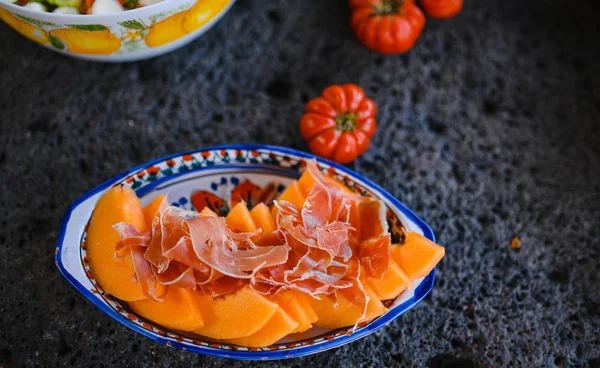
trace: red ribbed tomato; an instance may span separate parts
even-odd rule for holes
[[[343,164],[351,162],[368,148],[370,140],[376,129],[375,115],[376,111],[376,104],[370,99],[365,97],[364,91],[359,87],[353,84],[334,85],[325,89],[321,96],[308,102],[306,106],[306,113],[301,117],[300,130],[303,138],[307,141],[312,152],[318,155]]]
[[[392,54],[401,53],[411,49],[420,35],[425,25],[425,17],[422,11],[415,5],[414,0],[349,0],[352,11],[351,24],[358,39],[369,49],[386,54]]]
[[[451,18],[455,16],[459,13],[462,8],[463,4],[463,0],[421,0],[421,5],[425,11],[428,15],[434,18],[441,19],[446,19]]]

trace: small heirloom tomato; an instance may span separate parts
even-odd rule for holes
[[[462,8],[463,4],[463,0],[421,0],[421,5],[424,11],[430,16],[434,18],[441,19],[447,19],[451,18],[455,16],[459,13]]]
[[[376,126],[375,116],[376,110],[376,104],[370,99],[365,97],[364,91],[359,87],[353,84],[333,85],[325,89],[321,96],[308,102],[306,106],[306,113],[301,117],[300,130],[303,138],[307,141],[312,152],[318,155],[343,164],[349,163],[367,150],[371,138],[375,132]]]
[[[412,48],[424,27],[425,23],[425,17],[422,11],[415,5],[414,0],[349,0],[352,10],[351,25],[359,41],[372,50],[386,54],[393,54],[405,52]]]

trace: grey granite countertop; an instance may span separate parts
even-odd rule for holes
[[[211,145],[230,143],[262,143],[308,149],[298,134],[298,123],[305,102],[333,83],[357,82],[377,102],[379,127],[370,150],[350,167],[379,183],[429,222],[448,253],[439,268],[436,288],[424,302],[383,330],[344,347],[301,359],[259,364],[263,366],[467,366],[598,367],[600,363],[600,67],[600,29],[597,25],[598,1],[468,1],[461,15],[450,21],[430,21],[414,49],[401,56],[383,56],[367,51],[355,39],[348,25],[349,12],[345,1],[240,0],[212,30],[185,48],[154,60],[118,65],[91,63],[63,57],[23,39],[2,23],[0,27],[0,296],[0,366],[239,366],[243,363],[206,357],[156,344],[122,327],[90,304],[61,277],[52,260],[61,218],[72,201],[101,182],[133,166],[169,153]],[[513,235],[522,240],[520,252],[510,248]]]

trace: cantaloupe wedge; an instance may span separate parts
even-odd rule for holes
[[[309,171],[305,171],[298,180],[298,185],[302,193],[303,193],[306,197],[316,182],[315,178],[313,177]]]
[[[229,340],[231,342],[238,345],[250,347],[263,347],[271,345],[296,330],[299,324],[299,323],[281,308],[279,308],[271,318],[260,330],[248,336]]]
[[[279,196],[278,200],[284,200],[294,204],[300,209],[302,208],[306,199],[306,196],[300,189],[296,181],[289,186],[285,189],[283,193]]]
[[[414,232],[411,232],[406,235],[405,243],[400,245],[396,244],[391,246],[391,256],[412,282],[429,274],[434,267],[438,264],[445,254],[445,249],[419,234]]]
[[[387,300],[396,298],[401,293],[408,288],[412,286],[412,282],[392,258],[390,261],[389,267],[381,279],[371,277],[367,277],[366,279],[369,286],[380,300]]]
[[[155,198],[148,204],[143,208],[143,210],[146,226],[149,230],[152,226],[152,223],[162,204],[166,197],[166,194],[161,194]]]
[[[99,283],[106,292],[121,300],[130,301],[145,299],[144,295],[138,283],[134,281],[135,272],[130,257],[126,257],[118,259],[115,258],[115,244],[119,240],[119,236],[112,226],[120,222],[126,222],[134,226],[141,231],[146,230],[146,224],[140,201],[132,189],[122,186],[115,186],[106,192],[98,201],[94,209],[87,233],[86,248],[87,256],[91,270]]]
[[[200,292],[196,292],[204,322],[204,326],[194,331],[195,333],[212,338],[219,339],[236,339],[252,335],[261,329],[273,316],[279,308],[278,304],[270,301],[247,286],[235,293],[214,299],[209,295]]]
[[[257,230],[257,227],[253,220],[249,210],[244,202],[240,202],[234,206],[226,217],[226,221],[227,225],[232,231],[247,232],[251,232]]]
[[[310,300],[312,297],[300,291],[294,290],[294,293],[298,296],[301,306],[302,304],[303,309],[307,315],[309,320],[311,324],[313,324],[318,320],[318,316],[312,307]]]
[[[328,298],[324,296],[319,300],[313,298],[309,298],[311,304],[319,319],[314,323],[317,326],[327,328],[337,328],[354,325],[362,316],[362,309],[357,305],[352,303],[346,299],[339,293],[337,293],[338,302],[338,306],[334,308],[334,303]],[[364,318],[360,322],[369,321],[385,313],[387,309],[381,302],[375,293],[364,283],[362,284],[366,292],[370,299],[367,305],[367,312]]]
[[[200,213],[200,215],[214,217],[218,217],[218,215],[213,211],[207,207],[204,207]]]
[[[262,229],[262,233],[268,233],[276,230],[276,226],[275,222],[272,217],[268,207],[263,203],[261,202],[253,208],[250,212],[250,214],[256,226]]]
[[[306,197],[316,182],[315,178],[312,175],[309,171],[305,171],[298,180],[298,185],[300,189]],[[325,180],[335,184],[341,188],[344,191],[348,193],[355,193],[344,184],[333,178],[329,176],[325,176]]]
[[[276,223],[277,219],[277,215],[278,211],[277,207],[273,205],[270,210],[271,217],[272,217],[274,222]]]
[[[201,328],[204,324],[198,300],[195,296],[196,291],[175,287],[170,287],[163,302],[158,302],[147,300],[134,301],[129,303],[130,308],[136,313],[166,328],[185,331],[193,331]]]
[[[303,302],[298,295],[298,291],[290,290],[278,294],[273,297],[274,301],[278,303],[283,310],[298,323],[297,327],[290,333],[302,332],[312,327],[312,325],[317,319],[316,314],[308,302],[309,301]]]
[[[279,202],[284,200],[289,202],[293,204],[300,209],[302,209],[307,196],[302,192],[299,186],[297,181],[295,181],[287,187],[284,191],[277,199]],[[272,218],[276,221],[278,209],[274,205],[271,209]]]

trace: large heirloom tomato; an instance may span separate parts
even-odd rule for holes
[[[352,9],[351,25],[358,39],[369,49],[386,54],[402,53],[412,48],[424,27],[425,23],[425,17],[422,11],[415,5],[414,0],[350,0],[350,5]]]
[[[325,89],[321,96],[308,102],[306,106],[306,113],[301,117],[300,130],[303,138],[307,141],[312,152],[318,155],[343,164],[351,162],[365,151],[368,147],[376,128],[375,114],[377,105],[370,99],[365,97],[364,91],[359,87],[353,84],[334,85]]]

